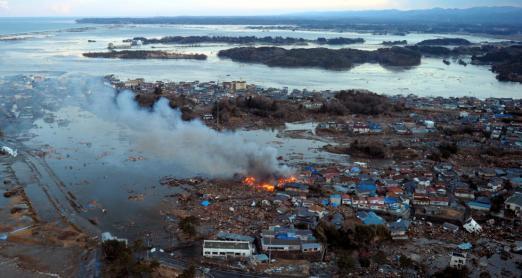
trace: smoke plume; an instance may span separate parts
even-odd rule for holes
[[[70,92],[75,92],[80,98],[80,102],[87,109],[103,119],[125,126],[129,129],[129,138],[139,150],[162,159],[176,161],[182,160],[193,167],[197,167],[197,172],[209,177],[224,178],[230,178],[236,174],[254,176],[261,179],[265,179],[275,176],[284,176],[290,174],[290,168],[278,164],[276,148],[266,146],[261,146],[255,143],[246,141],[239,134],[232,132],[219,132],[209,128],[198,120],[187,122],[182,120],[180,111],[171,108],[167,99],[161,99],[150,109],[141,108],[134,99],[134,94],[128,91],[118,92],[102,80],[89,78],[68,78]]]

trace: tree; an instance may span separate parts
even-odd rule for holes
[[[152,273],[160,264],[156,261],[152,261],[150,262],[142,260],[137,260],[134,258],[132,249],[126,246],[124,242],[113,240],[103,242],[102,247],[104,264],[104,269],[107,273],[107,277],[133,277],[137,276],[140,277],[146,273]],[[135,244],[137,247],[139,244]]]
[[[131,248],[134,252],[138,252],[144,250],[145,248],[145,246],[143,240],[139,239],[138,239],[134,241]]]
[[[154,94],[159,95],[161,95],[163,91],[162,87],[160,86],[155,86],[154,89]]]
[[[443,158],[447,159],[452,155],[457,153],[458,151],[458,147],[456,143],[443,143],[439,145],[438,148],[442,157]]]
[[[391,239],[391,235],[388,229],[383,225],[378,225],[376,226],[375,227],[375,237],[379,240],[387,240]]]
[[[375,263],[379,265],[385,264],[389,263],[388,262],[386,255],[383,251],[379,250],[373,257],[372,259]]]
[[[194,278],[196,275],[196,269],[194,265],[191,265],[181,273],[178,277],[179,278]]]
[[[372,226],[364,225],[356,225],[355,227],[354,240],[361,245],[365,245],[367,244],[369,245],[373,240],[375,236],[375,232]]]
[[[399,264],[401,267],[402,268],[408,268],[413,266],[414,265],[413,260],[412,260],[406,256],[405,255],[401,255],[399,259]]]
[[[130,250],[126,247],[125,243],[117,240],[107,240],[109,241],[105,241],[102,245],[102,249],[104,257],[105,260],[109,262],[117,262],[115,261],[125,262],[129,261],[131,258],[131,254]]]
[[[497,213],[503,208],[505,200],[505,197],[502,195],[498,195],[492,198],[491,199],[491,212]]]
[[[343,272],[349,272],[355,267],[356,263],[355,259],[354,259],[350,253],[346,251],[342,251],[337,253],[337,267],[338,265],[340,271]]]
[[[468,270],[465,266],[460,269],[454,268],[448,266],[444,269],[440,271],[435,273],[432,277],[435,278],[463,278],[468,277]]]
[[[354,245],[350,239],[351,238],[349,232],[342,230],[338,230],[332,223],[324,222],[320,222],[316,228],[315,233],[316,236],[321,242],[329,244],[332,247],[338,249],[353,249]]]
[[[183,232],[184,233],[189,236],[194,236],[197,232],[197,225],[199,224],[199,220],[194,216],[187,216],[189,217],[182,218],[179,223],[179,227]]]
[[[367,256],[363,256],[359,255],[358,259],[361,266],[365,268],[370,267],[371,263],[370,259]]]

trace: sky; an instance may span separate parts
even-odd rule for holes
[[[420,9],[437,7],[448,8],[464,8],[476,6],[522,6],[522,0],[393,0],[272,0],[0,0],[0,16],[166,16],[189,15],[256,15],[281,14],[295,12],[318,11],[360,10],[379,9]]]

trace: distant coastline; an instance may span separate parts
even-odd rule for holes
[[[492,36],[521,36],[522,24],[522,7],[478,7],[464,9],[453,9],[393,10],[346,11],[301,13],[281,15],[253,16],[183,16],[136,18],[131,17],[111,18],[83,18],[75,21],[79,23],[96,24],[177,24],[200,25],[232,25],[271,26],[292,31],[297,30],[326,30],[349,31],[372,33],[404,34],[408,32],[449,34],[453,33],[486,34]]]
[[[343,45],[360,43],[364,43],[366,41],[361,38],[347,38],[343,37],[329,38],[318,38],[314,40],[309,39],[277,36],[278,37],[267,36],[263,37],[249,36],[239,36],[235,37],[231,36],[167,36],[158,39],[154,38],[136,37],[132,40],[140,41],[144,44],[188,44],[211,43],[245,44],[259,44],[282,45],[306,45],[309,43],[313,43],[323,45]]]
[[[185,59],[206,60],[207,56],[204,54],[193,54],[175,53],[163,51],[154,51],[138,50],[134,51],[126,50],[121,51],[99,52],[93,52],[83,53],[83,57],[94,58],[102,58],[125,59]]]

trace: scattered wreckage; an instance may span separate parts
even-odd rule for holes
[[[2,146],[0,149],[0,154],[7,154],[13,157],[17,157],[18,153],[19,152],[15,149],[13,149],[11,148],[6,146]]]

